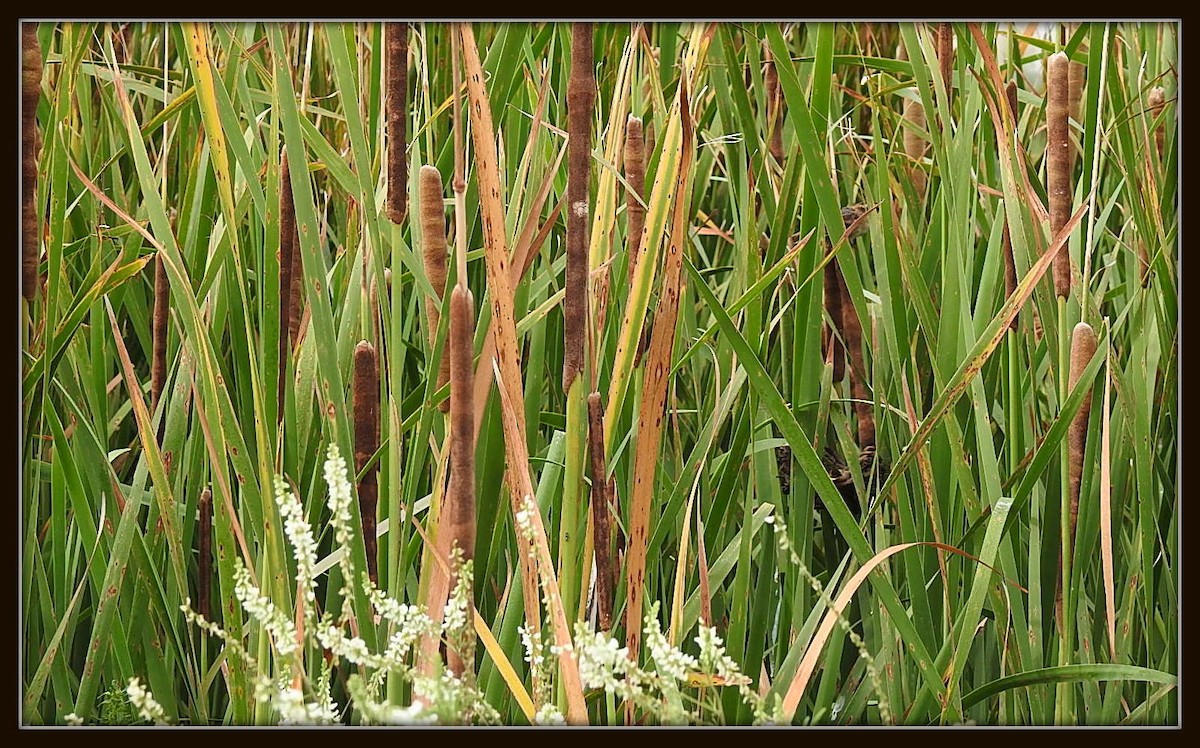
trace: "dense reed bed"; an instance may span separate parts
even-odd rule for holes
[[[902,725],[1169,724],[1179,723],[1177,26],[1166,24],[772,24],[41,23],[22,29],[22,332],[21,595],[22,717],[26,724],[274,724],[283,722]]]

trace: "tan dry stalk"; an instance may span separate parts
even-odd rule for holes
[[[407,184],[408,180],[406,131],[408,110],[407,75],[408,61],[408,23],[384,23],[386,75],[385,115],[387,142],[387,193],[385,209],[388,219],[397,224],[403,222],[407,209]]]
[[[1084,396],[1081,406],[1069,425],[1068,434],[1068,483],[1070,494],[1070,531],[1071,547],[1074,547],[1075,531],[1078,513],[1082,471],[1091,401],[1090,389]],[[1068,392],[1073,391],[1078,383],[1080,377],[1096,351],[1097,339],[1093,328],[1085,322],[1079,322],[1072,331],[1068,385]]]
[[[680,82],[681,159],[676,182],[669,248],[664,260],[662,293],[656,311],[644,374],[644,386],[638,421],[640,425],[637,441],[626,568],[627,572],[626,640],[630,658],[637,661],[641,649],[642,601],[644,590],[649,522],[664,417],[667,382],[678,314],[683,253],[687,244],[686,215],[689,193],[686,186],[693,159],[693,134],[685,76]]]
[[[766,67],[764,75],[764,84],[768,107],[767,114],[767,120],[769,129],[768,144],[768,151],[778,164],[783,164],[783,132],[782,128],[783,108],[783,99],[776,64],[768,49],[765,53],[766,61]]]
[[[1158,119],[1165,107],[1165,91],[1163,87],[1153,87],[1148,95],[1148,102],[1151,113],[1152,122]],[[1157,152],[1160,158],[1162,157],[1166,131],[1165,127],[1160,125],[1154,129],[1154,135]]]
[[[928,143],[919,133],[910,128],[904,128],[903,141],[905,153],[912,161],[909,170],[915,191],[920,195],[924,193],[926,182],[926,176],[923,168],[920,164],[928,150]],[[922,103],[918,100],[904,99],[903,118],[922,130],[926,129],[926,119]]]
[[[196,611],[206,619],[211,620],[210,600],[211,596],[212,558],[211,544],[212,540],[212,524],[213,516],[212,493],[210,488],[204,488],[200,495],[198,503],[198,512],[199,518],[197,531],[198,535],[198,579],[197,590],[198,602]]]
[[[379,373],[376,349],[370,342],[363,340],[357,344],[354,354],[353,388],[354,446],[356,473],[361,473],[379,448]],[[358,485],[358,497],[369,576],[374,583],[378,582],[377,565],[376,516],[378,496],[376,469],[374,467],[361,476]]]
[[[617,570],[613,562],[611,544],[611,530],[615,513],[608,490],[607,470],[605,461],[603,425],[604,406],[599,392],[592,392],[588,397],[589,447],[591,466],[591,511],[593,524],[596,579],[594,595],[597,606],[599,630],[608,631],[612,626],[613,592],[615,586]]]
[[[440,319],[441,302],[444,297],[447,277],[447,248],[442,178],[437,168],[430,165],[421,166],[419,174],[420,219],[422,235],[424,266],[427,277],[436,295],[425,300],[430,348],[431,355],[435,346]],[[448,353],[444,350],[439,365],[436,384],[439,389],[444,386],[449,379],[450,362]],[[450,406],[449,400],[443,400],[439,407],[442,412],[446,412]]]
[[[1006,297],[1011,297],[1017,288],[1018,281],[1012,248],[1010,230],[1006,213],[1004,213],[1004,223],[1002,243],[1003,258],[1005,263],[1005,277]],[[1015,132],[1018,120],[1017,115],[1017,82],[1011,81],[1006,88],[1006,97],[1008,104],[1009,120],[1011,127]],[[1019,318],[1015,315],[1009,328],[1016,331]]]
[[[152,321],[152,356],[151,379],[151,414],[157,409],[165,381],[167,368],[166,357],[169,311],[169,283],[161,255],[156,255],[154,281],[154,297]]]
[[[954,33],[952,23],[939,23],[937,29],[937,54],[940,71],[944,84],[948,102],[953,89],[952,78],[954,67]]]
[[[22,176],[22,293],[29,302],[36,297],[40,285],[38,273],[39,257],[39,225],[37,213],[37,178],[39,138],[36,110],[39,99],[42,76],[42,57],[38,40],[36,23],[23,23],[22,28]]]
[[[1060,52],[1049,57],[1047,76],[1047,120],[1048,132],[1047,151],[1048,195],[1051,236],[1056,236],[1070,218],[1072,201],[1070,141],[1068,120],[1069,112],[1068,90],[1069,86],[1068,57]],[[1070,295],[1072,281],[1069,251],[1065,242],[1056,257],[1052,267],[1053,281],[1056,294],[1065,298]]]
[[[567,194],[568,205],[566,241],[566,286],[563,304],[564,334],[563,392],[567,392],[575,379],[583,372],[587,334],[588,293],[589,189],[591,158],[591,131],[595,95],[593,32],[591,23],[572,23],[571,67],[567,93],[568,125],[568,171]]]
[[[529,470],[523,408],[524,400],[516,337],[512,290],[495,132],[481,61],[472,28],[467,24],[459,24],[472,118],[471,130],[475,149],[485,247],[486,270],[493,313],[492,328],[496,351],[495,362],[507,461],[506,478],[514,516],[534,501],[535,492]],[[527,623],[534,634],[540,631],[539,580],[552,620],[556,645],[564,650],[559,662],[568,704],[566,718],[569,724],[586,724],[587,713],[571,638],[543,522],[536,506],[529,518],[534,541],[520,544],[521,572]]]
[[[646,142],[642,119],[630,115],[627,122],[624,152],[624,173],[626,181],[631,189],[627,189],[626,200],[628,223],[629,254],[628,265],[631,273],[640,250],[641,237],[646,218],[646,209],[643,204],[645,197],[645,174]]]

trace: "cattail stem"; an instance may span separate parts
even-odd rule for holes
[[[596,578],[594,595],[597,605],[599,630],[608,631],[612,625],[613,595],[617,571],[612,559],[611,532],[614,512],[610,506],[611,498],[609,493],[604,446],[603,422],[604,410],[600,393],[592,392],[588,397],[589,444],[591,468],[591,511],[593,523]]]
[[[461,548],[463,562],[473,558],[476,535],[474,416],[473,383],[473,343],[475,328],[472,294],[461,282],[451,291],[449,352],[451,393],[450,404],[450,472],[446,497],[439,520],[437,542],[447,557],[451,558],[454,547]],[[448,662],[455,675],[461,676],[467,666],[457,652],[448,649]],[[453,569],[448,589],[453,589],[457,583],[458,569]]]
[[[356,472],[362,474],[358,484],[358,494],[363,536],[370,579],[377,584],[377,564],[376,513],[378,494],[376,469],[362,472],[379,447],[379,377],[377,352],[372,344],[364,340],[357,344],[354,355],[353,394],[354,444]]]
[[[575,378],[582,373],[585,353],[588,295],[587,282],[589,270],[588,245],[589,189],[591,158],[591,129],[595,96],[593,32],[591,23],[572,24],[572,61],[567,93],[568,123],[568,175],[567,194],[568,206],[566,247],[567,261],[564,307],[564,344],[563,391],[567,392]]]
[[[389,220],[398,224],[403,222],[407,209],[407,184],[408,180],[406,131],[408,111],[407,74],[408,62],[408,23],[386,23],[384,27],[387,70],[386,74],[385,117],[387,140],[387,181],[388,187],[385,208]]]
[[[426,164],[420,170],[420,214],[425,272],[436,296],[427,298],[425,302],[431,354],[435,346],[440,319],[441,301],[444,297],[447,277],[447,248],[442,178],[436,167]],[[444,352],[441,358],[437,375],[437,388],[443,387],[449,379],[450,363],[449,356]],[[444,399],[439,406],[443,413],[450,408],[450,402]]]
[[[210,488],[205,488],[200,495],[198,503],[198,545],[199,549],[198,562],[198,582],[197,586],[198,596],[196,611],[207,620],[211,620],[210,601],[211,596],[212,556],[211,544],[212,540],[212,526],[213,516],[212,493]]]
[[[42,58],[37,32],[37,23],[24,23],[22,27],[22,168],[22,293],[29,302],[36,297],[40,283],[38,274],[39,256],[39,225],[37,213],[37,179],[39,140],[36,108],[41,95]]]
[[[1072,198],[1071,159],[1068,117],[1069,113],[1069,63],[1066,55],[1060,52],[1049,57],[1047,73],[1047,120],[1048,130],[1047,153],[1048,195],[1051,235],[1056,236],[1070,218]],[[1072,282],[1070,256],[1065,242],[1056,257],[1052,268],[1053,280],[1056,294],[1064,298],[1069,296]]]
[[[169,309],[169,284],[161,254],[157,254],[155,261],[154,288],[154,299],[152,321],[152,356],[151,379],[151,412],[154,412],[157,408],[165,381],[167,368],[166,355]]]
[[[627,120],[624,150],[624,169],[626,181],[631,189],[627,191],[626,200],[628,224],[629,259],[628,264],[631,274],[640,251],[642,234],[646,218],[646,209],[643,204],[645,192],[645,170],[646,144],[642,120],[631,115]]]

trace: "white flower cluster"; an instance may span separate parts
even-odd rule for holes
[[[327,458],[324,464],[324,477],[329,489],[328,505],[331,513],[331,522],[334,528],[336,543],[347,550],[340,561],[347,579],[353,579],[353,567],[349,551],[350,542],[353,534],[351,507],[353,495],[346,462],[336,444],[331,442],[327,451]]]
[[[633,698],[641,690],[630,676],[631,671],[637,671],[628,655],[628,648],[620,646],[619,641],[602,631],[590,632],[582,622],[576,624],[575,640],[579,675],[584,688],[602,688],[608,693],[627,699]]]
[[[326,696],[319,701],[307,701],[302,691],[285,682],[279,682],[264,678],[258,682],[256,689],[256,699],[262,703],[269,703],[279,717],[279,725],[318,725],[339,724],[339,717],[336,706],[328,696],[328,688],[324,689]]]
[[[566,725],[564,717],[553,704],[547,703],[542,706],[535,715],[534,720],[534,725]]]
[[[463,631],[467,624],[471,581],[473,574],[473,563],[469,561],[460,565],[454,564],[458,569],[457,582],[453,592],[445,604],[442,621],[442,631],[451,637]],[[462,553],[456,548],[457,553]]]
[[[517,511],[514,516],[516,527],[522,537],[529,542],[533,542],[535,537],[535,527],[533,521],[533,517],[539,510],[532,496],[527,495],[523,500],[521,504],[522,508]]]
[[[83,719],[74,712],[64,715],[64,721],[67,726],[79,726],[83,724]]]
[[[645,637],[657,674],[678,681],[685,681],[689,671],[697,668],[696,659],[671,645],[661,631],[657,615],[658,603],[655,602],[646,618]]]
[[[317,586],[313,571],[317,561],[317,544],[310,525],[305,517],[303,507],[297,497],[292,494],[282,476],[275,475],[275,493],[286,536],[293,549],[293,553],[297,566],[297,581],[304,594],[307,615],[313,615],[316,609],[315,591]]]
[[[129,680],[126,691],[132,705],[137,708],[139,716],[143,719],[159,725],[167,724],[165,712],[161,705],[156,701],[150,691],[142,686],[139,678],[135,677]]]
[[[298,648],[296,627],[293,621],[275,606],[273,602],[251,583],[248,569],[237,559],[234,581],[234,592],[246,612],[259,621],[272,637],[275,649],[280,655],[287,656],[294,654]]]

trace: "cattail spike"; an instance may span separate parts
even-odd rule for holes
[[[447,277],[447,247],[443,193],[443,185],[440,173],[435,166],[427,165],[421,167],[419,174],[420,186],[419,195],[424,264],[426,275],[437,296],[425,299],[431,354],[436,342],[437,331],[439,326],[441,301],[444,297]],[[437,388],[443,387],[449,379],[450,363],[448,353],[444,351],[440,361],[437,377]],[[439,406],[442,412],[447,412],[450,406],[449,400],[443,400]]]
[[[633,272],[640,249],[642,232],[645,224],[646,210],[642,203],[645,192],[645,169],[646,143],[642,120],[631,115],[627,120],[624,153],[624,168],[626,181],[632,189],[627,191],[626,199],[628,224],[629,260],[629,273]]]
[[[1047,150],[1048,194],[1051,235],[1056,236],[1069,220],[1071,212],[1072,190],[1070,169],[1069,106],[1068,98],[1069,78],[1067,56],[1060,52],[1051,56],[1048,62],[1047,85],[1047,115],[1048,135]],[[1056,294],[1064,298],[1069,296],[1072,282],[1070,256],[1065,243],[1057,255],[1052,266],[1053,280]]]
[[[939,23],[937,30],[937,54],[940,70],[948,100],[953,90],[952,78],[954,69],[954,33],[952,23]]]
[[[573,381],[583,370],[587,332],[588,288],[589,260],[588,256],[589,208],[589,189],[591,158],[591,133],[595,95],[593,32],[591,23],[572,23],[572,61],[567,93],[568,123],[568,177],[567,192],[568,210],[566,248],[567,260],[564,308],[564,344],[563,391],[568,391]]]
[[[600,393],[592,392],[588,398],[589,445],[591,468],[591,511],[592,515],[596,577],[594,597],[597,605],[599,630],[608,631],[612,626],[613,592],[617,576],[617,570],[612,557],[611,540],[613,519],[615,512],[611,506],[604,448],[603,416],[604,410]]]
[[[472,294],[461,282],[451,291],[449,356],[451,392],[450,407],[450,473],[446,496],[438,523],[438,543],[447,557],[453,558],[453,548],[461,548],[463,563],[473,558],[476,535],[475,467],[473,376],[474,351],[473,344],[475,329]],[[460,677],[468,667],[461,654],[448,647],[447,658],[451,671]],[[458,583],[459,568],[453,568],[448,588],[453,589]]]
[[[37,182],[38,152],[40,148],[36,109],[40,98],[43,62],[37,32],[38,24],[25,22],[22,26],[22,199],[22,293],[27,300],[32,301],[36,296],[40,285],[38,272],[39,260],[39,224],[37,212]]]
[[[1161,87],[1153,87],[1149,93],[1148,98],[1148,102],[1152,118],[1152,122],[1158,119],[1165,107],[1165,90]],[[1155,128],[1154,135],[1157,153],[1161,159],[1163,153],[1166,130],[1165,123]]]
[[[386,72],[385,116],[387,141],[387,193],[385,209],[389,220],[398,224],[403,222],[407,209],[407,187],[408,179],[407,156],[407,134],[408,100],[407,83],[408,61],[408,23],[403,23],[384,23]]]
[[[368,462],[379,448],[379,375],[377,354],[373,345],[365,340],[357,344],[354,355],[353,392],[354,446],[356,473],[362,473]],[[374,468],[362,475],[358,485],[358,494],[363,536],[366,552],[369,577],[377,584],[377,560],[376,515],[378,492],[376,472]]]
[[[205,619],[210,620],[210,609],[212,565],[212,554],[211,550],[213,510],[211,489],[205,488],[200,495],[198,503],[198,512],[199,518],[197,530],[199,551],[198,560],[198,598],[196,610]]]
[[[1068,438],[1068,484],[1070,491],[1070,539],[1073,548],[1078,513],[1082,471],[1091,400],[1090,391],[1085,394],[1079,410],[1069,425]],[[1068,384],[1068,391],[1073,391],[1078,383],[1083,371],[1091,360],[1097,349],[1097,339],[1093,328],[1085,322],[1079,322],[1072,331]]]
[[[1002,240],[1002,252],[1005,265],[1005,280],[1006,296],[1010,298],[1018,286],[1018,281],[1012,247],[1010,229],[1005,213]],[[1017,113],[1017,85],[1015,81],[1011,81],[1006,88],[1006,98],[1008,105],[1008,114],[1010,125],[1015,133],[1018,120]],[[1015,314],[1010,324],[1010,329],[1017,330],[1018,318]]]
[[[295,257],[298,253],[296,246],[296,223],[287,156],[285,152],[281,157],[279,196],[279,328],[279,366],[277,395],[278,403],[278,418],[282,420],[286,386],[287,361],[290,349],[289,342],[291,328],[293,273]]]
[[[781,166],[783,162],[783,150],[782,109],[783,99],[776,64],[768,49],[765,54],[766,60],[766,66],[764,78],[768,108],[767,119],[769,124],[768,149],[770,154]]]
[[[909,168],[913,186],[918,195],[924,194],[926,182],[926,175],[920,163],[923,159],[928,148],[927,142],[915,129],[905,127],[903,131],[903,141],[905,153],[913,162]],[[905,98],[903,110],[903,118],[923,131],[926,127],[926,120],[923,105],[919,100]]]
[[[151,408],[152,412],[157,409],[166,377],[167,366],[166,361],[166,351],[169,311],[169,284],[161,254],[160,252],[155,258],[154,293],[152,324]]]

